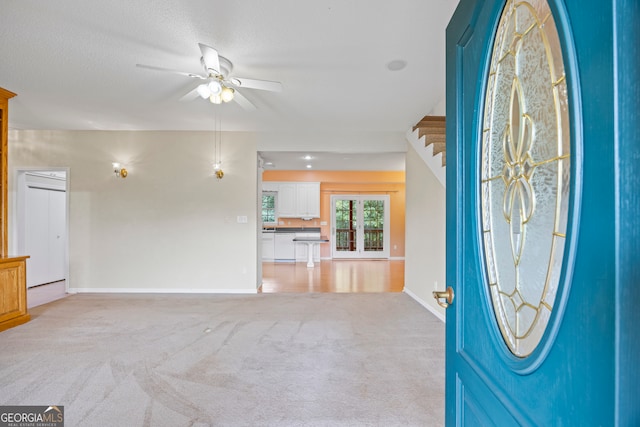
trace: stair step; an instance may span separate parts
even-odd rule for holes
[[[425,136],[425,147],[432,143],[436,144],[439,143],[446,143],[446,135],[442,134],[443,135],[435,134],[426,134],[424,135],[419,132],[419,137]]]
[[[433,154],[435,155],[439,153],[442,153],[446,151],[446,142],[444,141],[440,142],[438,142],[433,144]]]
[[[418,130],[418,134],[419,138],[425,137],[425,147],[433,143],[433,155],[442,154],[442,166],[446,165],[446,116],[425,116],[413,127],[413,131]]]
[[[418,128],[446,127],[446,120],[445,116],[424,116],[413,128],[414,132]]]

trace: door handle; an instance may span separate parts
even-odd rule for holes
[[[434,298],[440,306],[446,309],[451,304],[452,304],[455,296],[453,289],[450,285],[445,291],[433,291],[433,296]]]

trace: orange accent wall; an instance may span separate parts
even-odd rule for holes
[[[331,205],[330,196],[339,194],[372,195],[383,195],[388,194],[390,199],[390,257],[405,257],[405,171],[283,171],[269,170],[263,172],[263,182],[273,181],[278,182],[320,182],[321,200],[320,199],[321,218],[308,221],[295,218],[282,218],[285,224],[278,227],[320,227],[322,235],[330,236],[331,224]],[[329,245],[321,245],[321,257],[331,257],[331,250]],[[324,221],[328,225],[319,225]]]

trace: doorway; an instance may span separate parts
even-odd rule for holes
[[[332,247],[332,258],[364,258],[368,259],[389,258],[389,248],[390,232],[389,227],[390,219],[388,195],[331,195]]]
[[[31,256],[27,261],[27,289],[46,284],[67,281],[68,271],[68,190],[67,169],[30,169],[17,171],[16,200],[16,253],[25,254]],[[68,283],[65,283],[65,289],[68,289]]]

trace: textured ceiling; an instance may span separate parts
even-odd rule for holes
[[[331,0],[237,0],[142,0],[122,3],[100,0],[3,1],[0,17],[0,86],[19,94],[11,102],[9,127],[17,129],[167,130],[213,130],[216,115],[223,130],[267,132],[272,142],[280,135],[374,132],[402,134],[443,100],[445,80],[444,49],[446,27],[458,0]],[[246,89],[240,92],[258,107],[256,111],[244,111],[236,102],[217,106],[201,99],[186,102],[179,99],[198,84],[197,79],[135,67],[138,63],[202,74],[198,43],[209,44],[234,63],[233,76],[281,81],[284,91],[277,93]],[[406,68],[391,72],[386,65],[395,60],[407,61]],[[306,147],[302,137],[292,151],[323,150],[323,146]],[[347,151],[367,151],[355,143]]]

